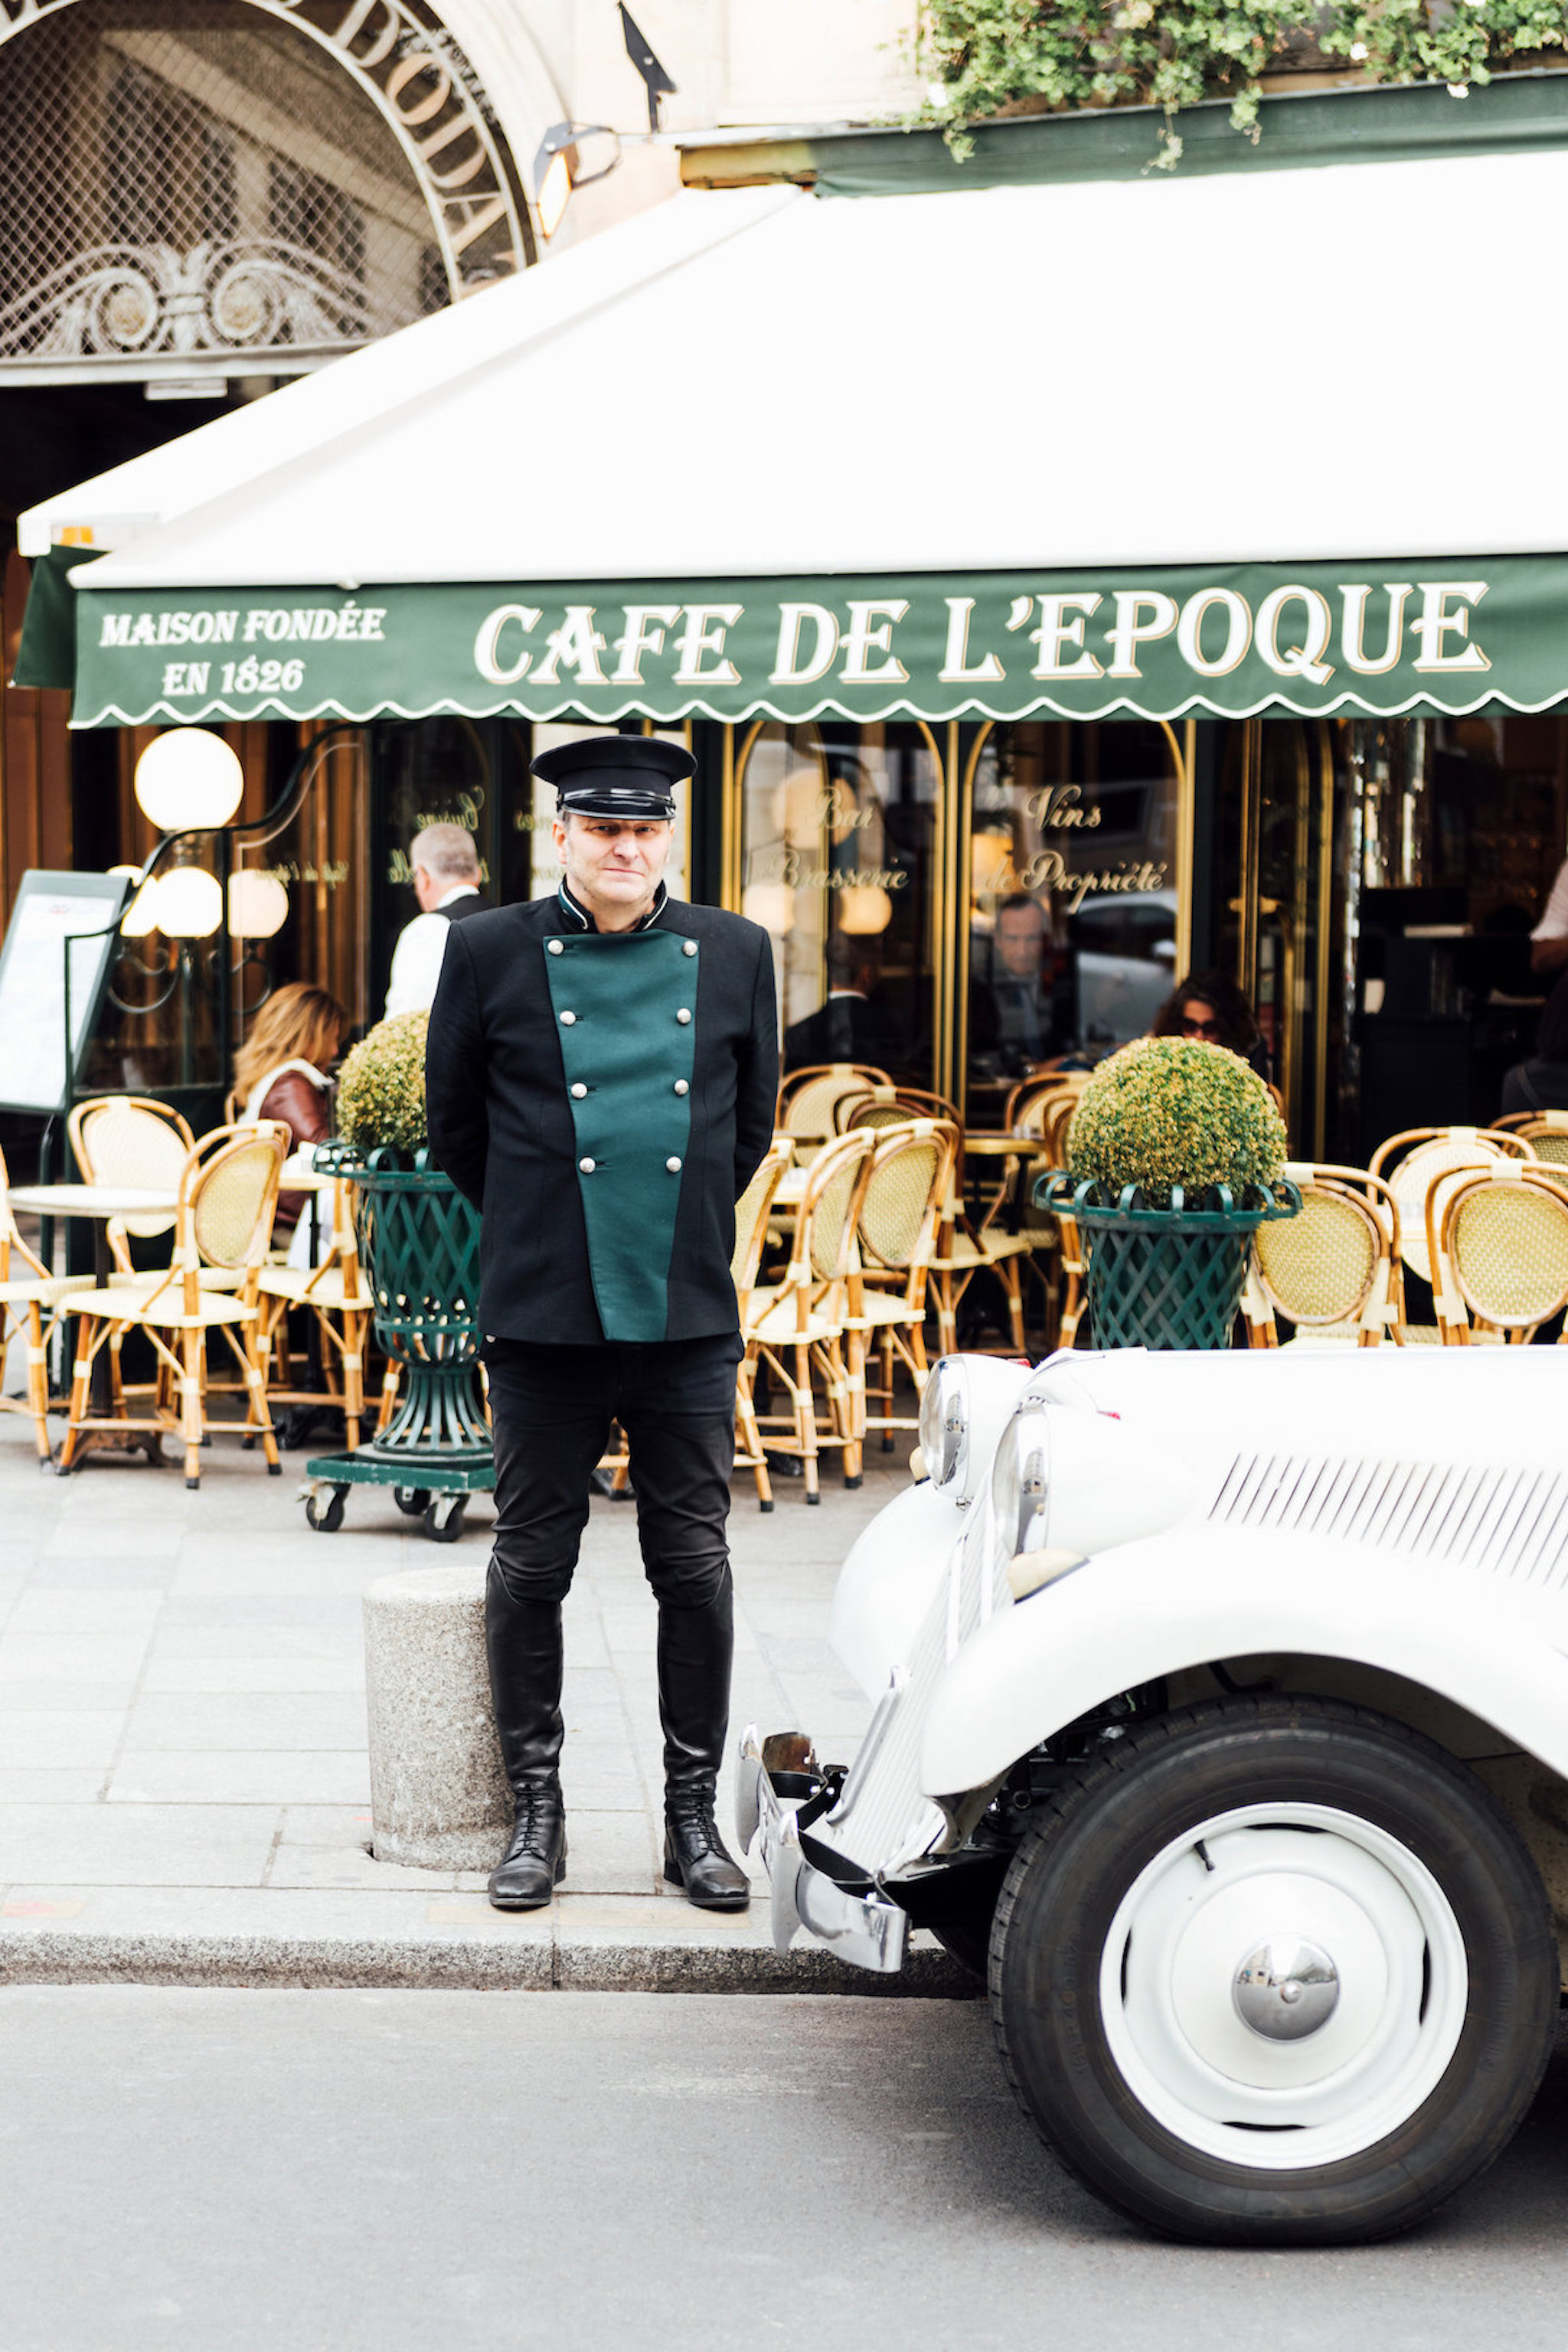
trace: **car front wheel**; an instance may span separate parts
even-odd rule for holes
[[[1060,1790],[1015,1859],[998,1905],[991,1957],[992,2009],[1005,2064],[1024,2110],[1070,2167],[1127,2212],[1176,2234],[1210,2242],[1303,2244],[1375,2239],[1414,2223],[1480,2171],[1504,2147],[1537,2090],[1551,2046],[1560,1990],[1556,1945],[1540,1874],[1510,1822],[1476,1778],[1418,1734],[1370,1712],[1331,1701],[1242,1697],[1194,1708],[1135,1728]]]

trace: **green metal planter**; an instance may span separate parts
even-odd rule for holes
[[[1214,1187],[1203,1196],[1216,1205],[1188,1208],[1177,1186],[1170,1208],[1150,1208],[1135,1185],[1110,1196],[1098,1182],[1055,1171],[1035,1186],[1036,1204],[1078,1222],[1089,1250],[1088,1295],[1094,1342],[1103,1348],[1140,1347],[1159,1350],[1228,1349],[1245,1281],[1250,1237],[1261,1223],[1295,1215],[1302,1204],[1297,1186],[1283,1178],[1266,1192],[1249,1186],[1238,1201],[1226,1185]]]
[[[342,1524],[343,1501],[350,1484],[390,1485],[400,1508],[425,1517],[426,1532],[438,1540],[452,1540],[460,1530],[463,1496],[494,1486],[493,1456],[479,1383],[479,1213],[421,1150],[408,1168],[394,1151],[376,1150],[363,1159],[342,1145],[319,1149],[316,1161],[350,1174],[355,1187],[358,1246],[379,1343],[402,1369],[398,1411],[384,1431],[353,1453],[310,1461],[305,1474],[319,1484],[306,1508],[310,1525],[329,1533]]]

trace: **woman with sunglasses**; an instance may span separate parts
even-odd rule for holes
[[[1270,1076],[1268,1055],[1248,999],[1235,982],[1216,970],[1190,975],[1173,992],[1154,1018],[1150,1034],[1156,1036],[1184,1036],[1223,1045],[1247,1061],[1266,1080]]]

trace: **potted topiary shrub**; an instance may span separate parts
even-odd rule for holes
[[[397,1407],[386,1427],[355,1453],[307,1463],[307,1475],[319,1482],[307,1507],[310,1525],[330,1532],[341,1524],[348,1484],[390,1484],[400,1508],[425,1516],[426,1533],[449,1541],[460,1531],[464,1495],[493,1485],[493,1457],[479,1386],[479,1213],[427,1156],[424,1069],[427,1015],[421,1011],[383,1020],[345,1057],[337,1091],[337,1139],[317,1151],[317,1164],[350,1176],[355,1188],[358,1247],[378,1340],[401,1374]]]
[[[1228,1347],[1245,1279],[1251,1234],[1261,1222],[1297,1213],[1300,1193],[1282,1174],[1289,1150],[1285,1129],[1268,1088],[1243,1059],[1224,1047],[1194,1040],[1158,1037],[1138,1040],[1102,1062],[1086,1088],[1068,1132],[1066,1169],[1041,1180],[1035,1191],[1037,1203],[1079,1223],[1089,1247],[1088,1300],[1096,1344],[1163,1349]]]

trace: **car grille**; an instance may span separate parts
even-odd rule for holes
[[[1209,1515],[1211,1520],[1237,1526],[1291,1529],[1446,1562],[1543,1589],[1562,1589],[1568,1581],[1568,1485],[1552,1471],[1305,1454],[1238,1455],[1231,1464]]]

